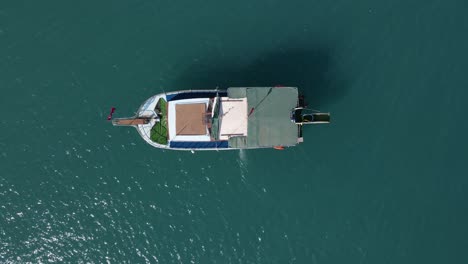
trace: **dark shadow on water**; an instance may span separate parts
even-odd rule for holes
[[[257,55],[259,56],[246,63],[230,60],[216,59],[209,61],[200,61],[187,68],[174,82],[171,86],[177,89],[210,89],[214,88],[225,89],[229,87],[262,86],[272,86],[279,85],[299,87],[300,92],[305,95],[308,104],[310,108],[318,108],[324,111],[327,111],[326,107],[343,96],[346,91],[346,86],[343,81],[343,77],[339,74],[331,60],[330,50],[326,48],[299,48],[295,49],[280,49],[276,51]]]

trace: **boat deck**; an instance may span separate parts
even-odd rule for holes
[[[136,118],[129,118],[113,119],[113,125],[125,125],[135,127],[146,142],[155,147],[168,149],[197,150],[245,149],[262,148],[268,148],[278,146],[295,146],[299,141],[300,134],[298,130],[299,126],[291,121],[291,111],[298,106],[298,90],[294,87],[242,87],[240,88],[228,88],[228,90],[187,90],[155,95],[144,102],[139,109]],[[211,110],[217,107],[212,98],[221,98],[220,111]],[[161,101],[168,104],[157,105]]]

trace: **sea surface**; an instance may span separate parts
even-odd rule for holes
[[[0,263],[312,263],[468,263],[468,111],[468,4],[466,0],[361,1],[343,0],[252,1],[134,0],[93,1],[49,0],[40,1],[0,0]],[[131,116],[148,97],[161,92],[188,89],[226,88],[232,86],[269,86],[278,85],[299,86],[312,108],[332,113],[332,124],[305,127],[303,144],[281,151],[271,149],[221,152],[185,152],[160,150],[147,145],[133,128],[113,127],[106,119],[111,107],[117,107],[116,117]]]

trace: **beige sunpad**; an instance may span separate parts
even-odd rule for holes
[[[221,101],[222,116],[220,128],[220,140],[228,140],[232,136],[247,136],[248,128],[247,100],[247,98],[240,98],[234,99],[223,97]]]

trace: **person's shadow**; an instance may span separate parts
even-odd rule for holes
[[[229,87],[252,87],[275,86],[279,85],[286,86],[294,86],[299,88],[300,93],[304,95],[309,108],[320,109],[321,107],[325,108],[331,103],[342,97],[346,91],[346,86],[343,80],[343,76],[339,73],[331,62],[329,50],[322,48],[301,48],[297,49],[289,49],[261,54],[250,62],[243,65],[237,62],[223,61],[200,61],[192,65],[185,70],[180,75],[171,86],[181,90],[188,89],[215,89],[213,88],[226,89]],[[322,109],[324,112],[328,109]]]

